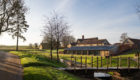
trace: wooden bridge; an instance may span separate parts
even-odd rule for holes
[[[89,78],[94,77],[94,73],[97,72],[106,72],[104,73],[109,72],[115,72],[113,71],[118,72],[123,75],[128,75],[132,73],[139,72],[140,71],[139,68],[132,67],[134,68],[130,67],[132,68],[126,68],[128,67],[124,68],[126,67],[121,68],[123,67],[119,68],[115,67],[103,68],[105,67],[101,68],[98,68],[98,69],[95,67],[81,68],[76,68],[72,67],[68,68],[59,68],[59,70],[63,70],[70,73],[80,76],[83,76],[88,78],[91,77]]]
[[[111,72],[115,71],[116,73],[116,71],[120,73],[130,73],[139,71],[140,67],[139,69],[139,56],[134,60],[130,57],[126,57],[126,60],[125,65],[128,65],[124,67],[125,66],[121,66],[121,60],[122,58],[120,57],[116,57],[116,63],[115,63],[116,65],[117,66],[113,67],[109,65],[113,64],[112,59],[111,57],[107,57],[105,58],[106,60],[105,67],[103,64],[103,58],[101,57],[98,57],[94,58],[95,60],[96,58],[96,63],[93,64],[93,56],[92,58],[91,56],[91,62],[90,66],[87,62],[87,57],[84,57],[84,62],[83,64],[83,59],[81,55],[80,60],[77,61],[77,58],[72,56],[71,55],[71,59],[69,60],[63,60],[62,62],[66,63],[66,64],[70,66],[66,68],[58,68],[59,70],[63,70],[68,72],[73,73],[77,75],[77,74],[80,75],[84,75],[93,76],[94,72]],[[137,64],[133,66],[130,65],[134,62],[131,61],[133,61]],[[93,65],[97,64],[96,65],[96,66]],[[99,59],[99,58],[100,58],[100,62]]]

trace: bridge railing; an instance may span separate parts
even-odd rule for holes
[[[121,68],[139,68],[139,62],[140,64],[139,60],[139,56],[137,57],[126,57],[112,56],[107,57],[95,56],[76,56],[72,55],[68,58],[66,59],[68,59],[70,63],[70,67],[79,68],[91,68],[93,67],[98,69],[99,68],[107,68],[107,69],[111,67],[118,68],[116,69]]]

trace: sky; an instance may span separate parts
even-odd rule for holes
[[[19,45],[27,45],[31,43],[33,44],[36,43],[40,44],[43,38],[43,33],[41,32],[45,23],[46,17],[50,17],[52,12],[55,11],[59,14],[63,15],[65,16],[65,20],[69,23],[71,32],[71,36],[72,35],[77,38],[77,39],[82,37],[83,34],[85,38],[98,37],[100,38],[98,39],[106,39],[112,44],[120,41],[120,35],[125,32],[126,33],[127,33],[129,37],[134,38],[139,38],[140,40],[140,31],[139,33],[140,27],[140,18],[138,15],[136,9],[138,4],[139,5],[140,4],[139,0],[25,0],[25,4],[29,9],[29,10],[26,15],[26,19],[29,25],[29,27],[28,31],[23,35],[26,37],[27,41],[23,42],[23,40],[20,40]],[[16,43],[16,39],[12,39],[12,37],[6,33],[2,33],[4,34],[0,35],[0,45],[15,45]]]

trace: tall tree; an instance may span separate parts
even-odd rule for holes
[[[23,32],[24,34],[27,30],[29,26],[28,24],[27,26],[27,21],[25,19],[25,14],[27,11],[27,9],[25,5],[24,6],[24,1],[22,0],[15,0],[15,2],[14,2],[12,10],[14,11],[14,15],[15,13],[13,20],[14,18],[13,23],[13,25],[11,30],[8,32],[11,32],[12,37],[15,38],[16,37],[17,38],[16,49],[17,51],[18,49],[19,38],[24,40],[23,41],[27,40],[26,39],[23,35]]]

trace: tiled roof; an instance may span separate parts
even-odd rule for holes
[[[115,47],[113,46],[85,46],[79,47],[75,46],[77,47],[66,48],[65,50],[110,50]]]
[[[87,39],[78,39],[77,42],[79,44],[101,44],[105,42],[106,41],[107,41],[109,45],[109,42],[105,39],[99,39],[98,41],[98,38],[89,38]]]

